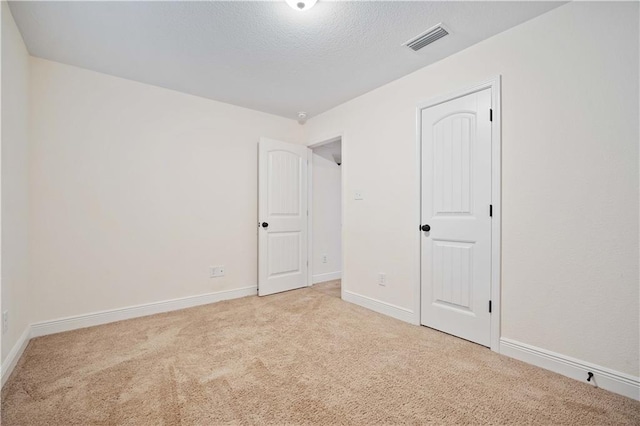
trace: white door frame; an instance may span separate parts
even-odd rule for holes
[[[491,89],[492,129],[491,141],[492,145],[491,196],[491,203],[493,207],[491,226],[491,298],[492,310],[490,323],[491,333],[490,347],[492,351],[499,352],[501,316],[501,74],[479,84],[441,96],[434,97],[427,101],[418,104],[416,111],[416,122],[418,174],[418,198],[422,198],[422,110],[458,98],[486,89]],[[415,292],[415,301],[416,323],[420,325],[421,307],[421,273],[419,273]],[[418,225],[421,225],[422,212],[419,208],[416,224],[416,233]],[[419,248],[418,271],[421,271],[421,244]]]
[[[334,133],[318,139],[306,146],[313,151],[313,149],[340,139],[341,143],[341,209],[341,271],[342,275],[341,282],[341,298],[344,299],[344,293],[345,283],[344,279],[345,259],[345,232],[344,234],[346,192],[345,187],[345,141],[344,132]],[[308,265],[308,286],[312,286],[313,256],[313,228],[312,224],[313,214],[313,172],[312,161],[310,161],[308,167],[308,204],[309,208],[308,223],[308,257],[309,261]]]

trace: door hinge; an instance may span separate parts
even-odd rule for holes
[[[492,302],[490,299],[489,304],[489,313],[493,312],[492,311]]]
[[[491,108],[490,111],[489,117],[491,122],[493,121],[493,114],[492,114],[493,112]]]
[[[490,204],[489,209],[489,216],[492,217],[492,204]]]

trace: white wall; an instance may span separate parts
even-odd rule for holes
[[[419,282],[419,225],[418,166],[416,155],[415,110],[418,103],[480,82],[502,73],[502,157],[503,222],[502,227],[502,336],[633,375],[639,374],[639,213],[638,4],[573,2],[337,107],[307,122],[307,141],[320,140],[326,135],[343,133],[343,155],[349,165],[343,170],[347,187],[345,229],[346,264],[343,273],[343,289],[415,312],[416,306],[415,289]],[[376,273],[387,272],[387,286],[376,285]],[[363,190],[365,200],[354,202],[352,190]]]
[[[2,1],[1,62],[2,68],[1,125],[1,182],[2,224],[1,253],[2,257],[1,278],[1,300],[2,312],[7,310],[9,314],[8,331],[2,335],[2,362],[21,336],[30,322],[29,300],[28,245],[28,223],[29,207],[27,194],[28,190],[28,102],[29,56],[6,2]]]
[[[31,252],[34,322],[103,310],[257,285],[257,142],[261,136],[292,142],[302,141],[302,127],[295,121],[32,57],[31,62]],[[208,267],[213,265],[226,265],[226,277],[210,279]]]
[[[341,167],[334,162],[313,152],[312,159],[312,206],[313,268],[312,273],[314,282],[320,282],[336,278],[342,270],[341,239]],[[322,256],[327,254],[327,263],[323,263]]]

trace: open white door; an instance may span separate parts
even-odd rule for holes
[[[491,295],[492,227],[491,223],[492,177],[491,88],[483,90],[426,108],[421,111],[422,175],[422,211],[421,324],[440,330],[486,346],[491,344]]]
[[[308,228],[307,170],[310,150],[304,146],[261,138],[259,145],[259,207],[258,211],[259,227],[259,249],[258,294],[262,296],[307,286],[308,252],[307,242]]]

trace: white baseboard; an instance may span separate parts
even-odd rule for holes
[[[27,346],[29,342],[30,338],[31,327],[27,326],[24,331],[7,356],[1,367],[1,386],[5,386],[4,385],[14,369]]]
[[[557,373],[586,383],[592,383],[598,387],[640,401],[640,378],[606,368],[550,351],[519,342],[506,338],[500,338],[500,353],[505,355]],[[588,372],[592,372],[594,376],[591,382],[587,382]]]
[[[251,286],[238,289],[217,292],[146,304],[86,314],[32,324],[31,329],[31,337],[36,337],[93,326],[129,319],[188,308],[241,297],[257,295],[257,286]]]
[[[258,294],[256,285],[242,288],[199,295],[110,310],[103,311],[36,323],[27,327],[8,355],[1,367],[1,383],[3,387],[18,362],[31,338],[119,321],[188,308]]]
[[[412,324],[416,324],[414,312],[408,309],[400,307],[355,293],[343,289],[343,300],[366,308],[374,311]]]
[[[342,271],[338,271],[334,272],[320,274],[317,274],[312,276],[312,283],[314,284],[322,282],[334,280],[341,279],[342,275]]]

